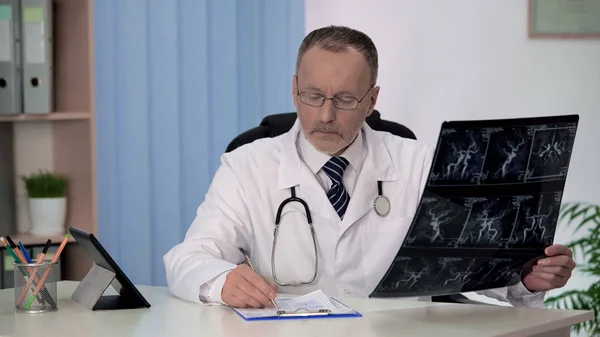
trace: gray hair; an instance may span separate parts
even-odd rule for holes
[[[378,54],[375,45],[369,36],[360,31],[343,26],[336,26],[333,25],[321,28],[314,30],[307,35],[302,42],[298,52],[296,67],[296,72],[298,72],[303,55],[313,46],[317,46],[322,49],[333,52],[342,52],[351,49],[355,49],[363,55],[368,63],[371,70],[371,85],[374,87],[377,81],[378,69]]]

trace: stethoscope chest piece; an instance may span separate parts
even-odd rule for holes
[[[387,216],[390,210],[391,206],[389,199],[383,195],[382,186],[382,181],[378,181],[378,195],[375,199],[373,204],[375,212],[380,216],[384,217]]]
[[[389,199],[382,195],[378,195],[380,196],[377,196],[374,202],[374,209],[376,213],[380,216],[384,217],[388,215],[391,207],[390,204]]]

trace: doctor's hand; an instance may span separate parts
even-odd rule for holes
[[[223,286],[221,296],[224,303],[230,306],[238,308],[253,308],[274,307],[271,301],[276,296],[277,286],[274,282],[257,274],[252,268],[245,264],[241,264],[227,274],[225,282]]]
[[[530,291],[548,291],[554,289],[563,287],[567,282],[571,276],[571,274],[576,265],[572,257],[573,255],[571,249],[563,245],[556,244],[550,246],[545,249],[546,258],[539,259],[533,267],[530,273],[525,276],[522,280],[525,287]]]

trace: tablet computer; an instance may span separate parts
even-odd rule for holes
[[[151,305],[142,295],[104,248],[96,237],[92,234],[70,225],[69,230],[72,237],[73,237],[95,264],[92,269],[86,276],[74,294],[73,299],[93,310],[127,309],[140,308],[149,308]],[[104,291],[111,285],[119,295],[103,295]]]

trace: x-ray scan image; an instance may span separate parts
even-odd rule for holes
[[[443,185],[448,184],[452,185],[457,184],[475,184],[479,182],[489,138],[482,129],[463,129],[465,130],[452,129],[442,130],[439,148],[441,155],[437,157],[432,171],[430,177],[430,183]]]
[[[476,291],[488,288],[495,288],[518,283],[523,266],[527,263],[527,259],[497,258],[499,259],[470,257],[466,258],[460,257],[397,257],[388,273],[395,277],[386,277],[384,282],[379,286],[380,296],[406,296],[440,294],[452,294],[464,292]]]
[[[571,152],[575,136],[575,129],[572,127],[556,127],[552,128],[535,130],[532,152],[528,168],[528,180],[541,179],[564,178],[566,175],[567,168],[570,160]]]
[[[393,262],[371,296],[376,297],[394,297],[440,295],[505,287],[519,282],[522,274],[534,260],[544,257],[544,248],[553,244],[566,178],[578,123],[578,115],[477,121],[445,122],[442,126],[428,179],[408,232]]]
[[[527,127],[513,127],[509,128],[502,128],[490,131],[490,137],[489,146],[487,150],[481,176],[480,182],[484,184],[505,183],[513,183],[522,181],[526,176],[529,159],[529,149],[531,148],[532,136]]]
[[[555,192],[556,193],[542,194],[533,196],[522,196],[519,200],[519,211],[510,240],[508,244],[509,248],[518,248],[537,247],[542,248],[552,244],[556,227],[558,220],[560,208],[561,193]]]
[[[557,125],[553,124],[529,125],[524,124],[511,126],[485,127],[475,129],[465,128],[450,128],[442,130],[438,147],[438,151],[429,178],[429,185],[434,186],[445,186],[511,184],[528,182],[534,180],[548,180],[563,179],[567,169],[575,136],[576,126],[571,123]]]
[[[460,236],[457,241],[457,247],[470,248],[506,248],[513,231],[512,229],[518,213],[519,206],[512,197],[500,196],[502,197],[484,198],[469,198],[465,206],[469,207],[469,215]]]
[[[425,197],[417,214],[414,230],[409,232],[405,243],[407,247],[451,247],[456,246],[468,215],[468,211],[464,206],[461,199],[457,200],[447,198]]]

